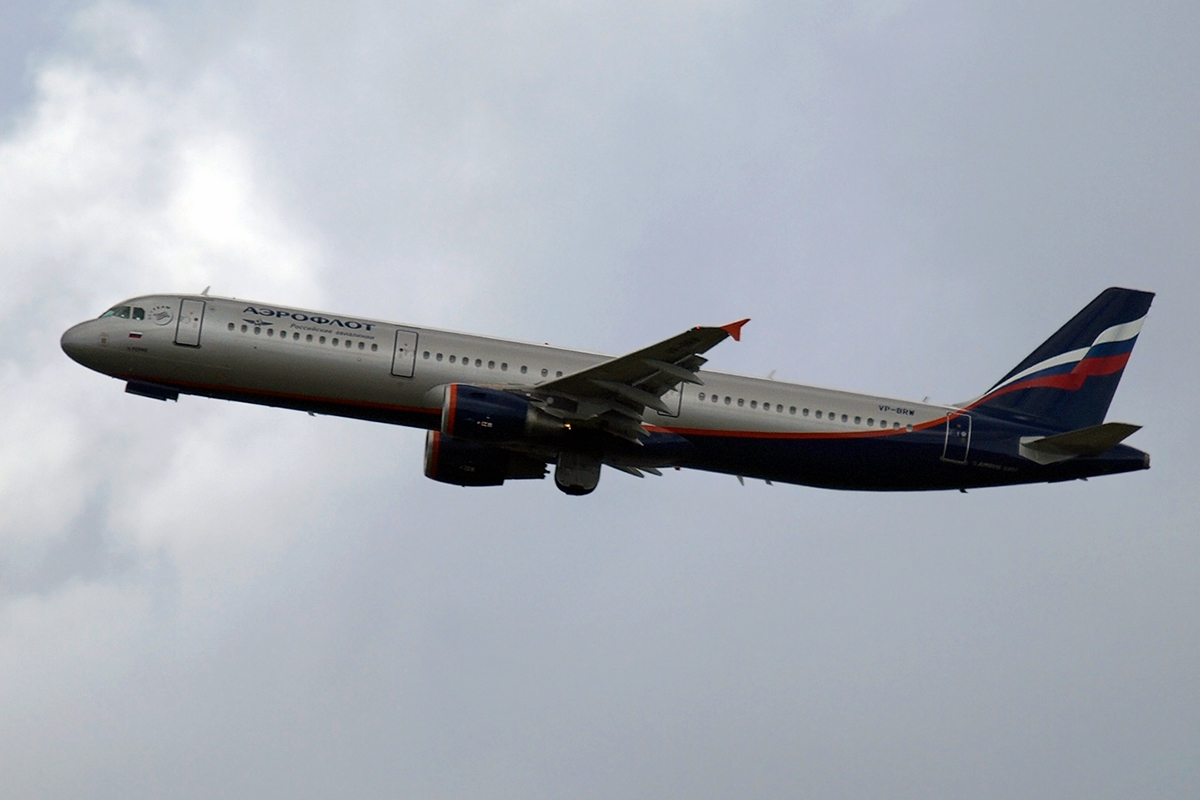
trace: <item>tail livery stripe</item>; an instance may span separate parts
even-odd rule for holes
[[[1093,347],[1112,342],[1125,342],[1137,337],[1146,318],[1144,314],[1142,317],[1127,323],[1111,327],[1100,334],[1093,343]]]
[[[984,401],[1003,393],[1033,386],[1056,386],[1060,388],[1079,388],[1066,383],[1042,382],[1043,378],[1064,374],[1077,375],[1081,383],[1083,378],[1089,375],[1107,375],[1118,371],[1124,367],[1134,346],[1144,320],[1144,316],[1136,320],[1108,328],[1097,336],[1091,347],[1078,349],[1047,359],[1024,370],[997,385],[985,396]]]

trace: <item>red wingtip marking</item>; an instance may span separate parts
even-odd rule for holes
[[[747,318],[742,320],[725,325],[720,327],[732,337],[736,341],[740,341],[741,335],[741,328],[751,320]]]

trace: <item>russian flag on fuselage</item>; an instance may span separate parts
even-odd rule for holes
[[[1053,427],[1070,430],[1102,423],[1125,366],[1135,344],[1153,297],[1153,293],[1110,287],[999,381],[980,399],[971,404],[972,408],[1040,420]]]

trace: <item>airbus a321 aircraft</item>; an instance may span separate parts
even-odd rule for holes
[[[553,463],[557,488],[576,496],[595,490],[603,465],[637,476],[682,467],[816,487],[871,490],[953,489],[1070,480],[1149,468],[1149,454],[1120,443],[1140,426],[1103,421],[1154,294],[1110,287],[980,397],[954,406],[934,405],[702,370],[703,354],[730,336],[738,341],[745,320],[718,327],[697,327],[640,350],[618,357],[205,295],[155,295],[130,299],[65,332],[60,345],[78,363],[125,382],[127,392],[164,401],[190,394],[427,429],[424,474],[437,481],[465,486],[494,486],[511,479],[541,479]]]

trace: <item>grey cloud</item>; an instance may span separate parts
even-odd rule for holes
[[[1196,329],[1195,14],[1187,8],[933,3],[833,4],[440,5],[103,4],[84,10],[36,65],[0,147],[5,341],[0,417],[0,558],[10,576],[0,624],[0,702],[7,711],[0,784],[12,796],[781,796],[839,797],[1196,794],[1197,753],[1196,424],[1187,412],[1197,387]],[[1160,292],[1109,417],[1146,424],[1135,441],[1155,456],[1151,472],[1079,484],[912,496],[839,494],[683,472],[642,480],[606,473],[598,494],[574,501],[537,482],[471,492],[424,480],[419,432],[194,399],[162,404],[121,394],[119,383],[84,372],[56,351],[60,330],[130,294],[211,284],[217,292],[618,352],[696,324],[753,316],[743,341],[714,350],[714,366],[822,384],[955,401],[985,388],[1107,284],[1132,285]],[[63,148],[74,118],[90,133]]]

